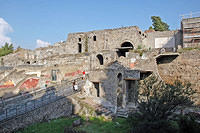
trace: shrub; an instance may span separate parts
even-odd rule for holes
[[[132,130],[130,131],[133,133],[178,133],[179,131],[179,127],[176,121],[161,120],[157,121],[148,121],[144,120],[146,121],[142,121],[137,124],[138,125],[133,126]]]
[[[180,127],[180,132],[183,133],[199,133],[200,131],[200,124],[195,121],[194,119],[189,116],[180,116],[179,121],[178,119],[178,123]]]
[[[138,93],[138,97],[139,97],[137,102],[138,104],[138,108],[141,113],[145,119],[149,121],[164,120],[166,119],[181,107],[193,105],[192,97],[195,92],[190,86],[192,85],[188,83],[184,85],[178,81],[175,81],[173,85],[166,84],[162,81],[158,81],[158,78],[153,75],[143,81],[140,85],[140,89]]]

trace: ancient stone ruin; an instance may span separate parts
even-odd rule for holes
[[[1,129],[7,131],[11,131],[25,126],[34,122],[42,121],[69,115],[73,114],[98,115],[98,113],[108,116],[116,115],[126,117],[129,110],[136,110],[136,101],[137,97],[136,93],[139,81],[144,79],[153,73],[159,76],[160,79],[170,83],[177,79],[191,82],[193,87],[200,90],[200,54],[199,50],[194,50],[181,53],[176,52],[181,48],[190,47],[200,47],[199,35],[189,34],[199,29],[193,27],[199,26],[200,18],[182,19],[182,29],[180,30],[158,32],[149,30],[144,32],[135,26],[86,32],[74,33],[69,34],[66,41],[57,43],[52,46],[40,48],[32,50],[21,49],[2,58],[0,70],[0,117]],[[74,91],[74,85],[77,85],[78,91]]]

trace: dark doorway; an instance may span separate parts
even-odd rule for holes
[[[95,89],[96,87],[97,97],[100,97],[100,91],[99,86],[99,82],[93,82]]]
[[[120,73],[118,73],[117,78],[118,78],[118,82],[120,82],[122,79],[122,74]]]
[[[118,57],[122,56],[126,57],[126,52],[130,52],[128,51],[131,50],[134,48],[132,44],[129,42],[125,42],[121,45],[121,49],[120,47],[117,52],[118,56]]]
[[[81,53],[82,51],[82,44],[78,43],[78,52]]]
[[[101,65],[103,65],[103,56],[100,54],[99,53],[96,57],[98,58],[100,66]]]
[[[122,92],[119,91],[121,90],[118,90],[117,95],[117,106],[120,107],[122,106],[123,100],[123,96]]]
[[[134,80],[126,80],[126,84],[127,96],[127,101],[129,102],[136,103],[137,97],[137,83],[136,82],[138,81]]]
[[[122,88],[122,74],[120,73],[119,72],[117,76],[118,82],[118,87]]]
[[[96,36],[93,36],[93,41],[96,41]]]
[[[52,81],[56,81],[57,79],[57,75],[56,70],[52,70],[51,74],[52,80]]]

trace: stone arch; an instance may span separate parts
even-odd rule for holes
[[[133,44],[129,41],[126,41],[122,43],[120,48],[119,48],[117,52],[118,56],[118,57],[122,56],[126,57],[126,52],[130,52],[129,51],[134,49],[134,48]]]
[[[129,49],[133,49],[134,48],[131,42],[125,41],[127,42],[122,43],[121,46],[122,47],[128,47]]]
[[[26,64],[31,64],[30,61],[27,61]]]
[[[99,61],[99,64],[102,65],[104,64],[104,60],[102,55],[100,54],[99,54],[96,56]]]

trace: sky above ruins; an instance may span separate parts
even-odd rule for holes
[[[81,32],[122,27],[123,26],[131,26],[136,25],[142,30],[146,30],[152,23],[150,17],[153,16],[160,16],[162,20],[170,25],[170,29],[179,29],[181,19],[180,15],[185,14],[192,12],[196,12],[200,11],[199,4],[200,6],[200,0],[140,0],[142,1],[136,0],[0,0],[0,47],[6,42],[13,43],[15,47],[19,46],[24,48],[33,49],[37,47],[50,45],[56,42],[63,41],[67,39],[67,34],[73,32]]]

